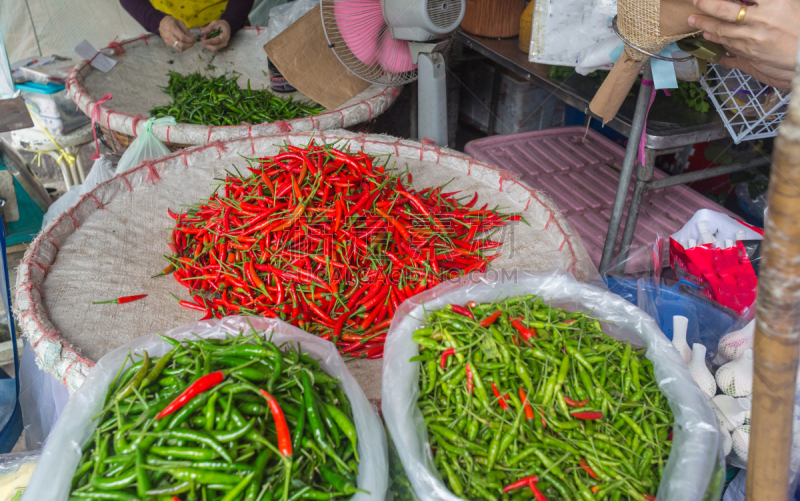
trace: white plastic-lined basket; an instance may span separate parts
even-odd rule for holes
[[[755,78],[736,69],[730,69],[720,65],[711,64],[707,74],[700,82],[708,94],[736,144],[746,140],[774,137],[787,112],[787,107],[791,94],[791,90],[773,88],[760,83]]]

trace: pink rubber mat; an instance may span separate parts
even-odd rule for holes
[[[557,205],[580,236],[594,264],[599,265],[618,183],[625,149],[590,128],[584,141],[585,128],[575,126],[503,136],[493,136],[468,142],[464,151],[480,160],[514,172],[528,186],[545,191]],[[631,257],[643,246],[648,247],[655,243],[657,233],[667,237],[682,227],[698,209],[708,208],[735,217],[732,213],[693,190],[684,186],[676,186],[645,194],[642,204],[632,246]],[[617,244],[621,239],[627,214],[627,207],[632,196],[635,180],[631,181]],[[639,271],[648,268],[647,263],[628,263],[627,272]],[[655,169],[655,180],[668,176]]]

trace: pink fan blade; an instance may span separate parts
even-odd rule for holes
[[[385,25],[380,0],[347,0],[335,2],[334,7],[334,14],[339,30],[344,41],[352,53],[363,63],[371,66],[377,62],[379,47],[379,36]]]
[[[410,52],[408,41],[392,39],[388,29],[380,43],[380,49],[378,55],[378,61],[380,65],[385,71],[393,73],[401,73],[415,69],[417,65],[413,63]]]

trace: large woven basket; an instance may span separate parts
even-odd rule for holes
[[[91,117],[94,109],[96,122],[112,144],[125,147],[144,129],[149,109],[169,102],[169,96],[162,92],[168,81],[167,73],[171,71],[186,74],[197,71],[210,76],[216,76],[233,71],[240,73],[239,84],[244,86],[249,78],[252,88],[268,88],[269,78],[264,73],[267,68],[267,57],[262,47],[266,41],[264,28],[245,28],[232,39],[229,47],[215,55],[201,49],[198,44],[181,54],[164,45],[160,37],[148,34],[126,41],[110,43],[108,49],[118,52],[113,57],[118,63],[107,74],[94,69],[88,61],[81,61],[71,72],[66,85],[71,98],[84,113]],[[180,123],[170,126],[154,125],[151,130],[161,141],[174,150],[187,146],[274,134],[340,128],[350,128],[371,120],[382,113],[394,103],[402,88],[372,84],[353,98],[336,109],[312,116],[256,125],[214,126]],[[98,104],[107,93],[113,99]],[[302,94],[296,93],[294,99],[306,99]]]
[[[161,255],[169,253],[168,244],[172,221],[166,210],[181,211],[181,206],[207,199],[218,180],[235,167],[246,172],[244,157],[258,157],[275,154],[281,144],[306,145],[312,137],[311,132],[242,139],[183,150],[115,177],[88,193],[60,217],[52,221],[33,242],[18,268],[15,311],[39,364],[73,391],[79,387],[94,362],[106,353],[143,334],[163,331],[198,320],[197,312],[180,307],[170,294],[186,299],[187,291],[170,277],[150,278],[166,265]],[[458,152],[386,136],[353,134],[346,131],[317,132],[315,141],[348,140],[352,149],[376,155],[389,155],[399,168],[409,167],[416,189],[448,183],[448,190],[463,190],[466,195],[478,191],[479,202],[521,213],[527,222],[513,225],[503,239],[502,256],[493,262],[494,268],[511,273],[516,269],[544,270],[566,269],[585,282],[598,275],[579,238],[546,194],[520,184],[511,174]],[[359,360],[348,365],[371,399],[380,397],[380,360]],[[146,299],[125,305],[92,306],[91,301],[141,293],[150,294]]]

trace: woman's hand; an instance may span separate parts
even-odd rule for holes
[[[782,89],[787,89],[791,87],[791,81],[795,72],[776,68],[754,60],[748,59],[742,56],[728,56],[721,59],[718,63],[729,68],[736,68],[750,75],[760,82],[766,85]]]
[[[184,22],[171,16],[165,16],[161,21],[159,25],[159,34],[166,45],[180,52],[192,47],[195,42],[195,37],[189,31]]]
[[[735,23],[742,7],[741,3],[725,0],[694,0],[695,7],[705,15],[694,15],[689,17],[688,24],[703,31],[705,38],[724,45],[731,54],[750,61],[744,64],[740,58],[736,64],[742,65],[747,64],[757,72],[765,66],[773,69],[761,74],[773,73],[777,70],[793,71],[797,64],[798,37],[800,33],[800,3],[796,0],[759,0],[758,4],[747,6],[743,21],[739,24]]]
[[[206,26],[201,28],[201,32],[204,36],[201,40],[205,48],[211,51],[217,51],[227,46],[231,36],[230,24],[224,20],[214,20]],[[220,34],[212,38],[206,38],[206,36],[219,28],[220,30]]]

